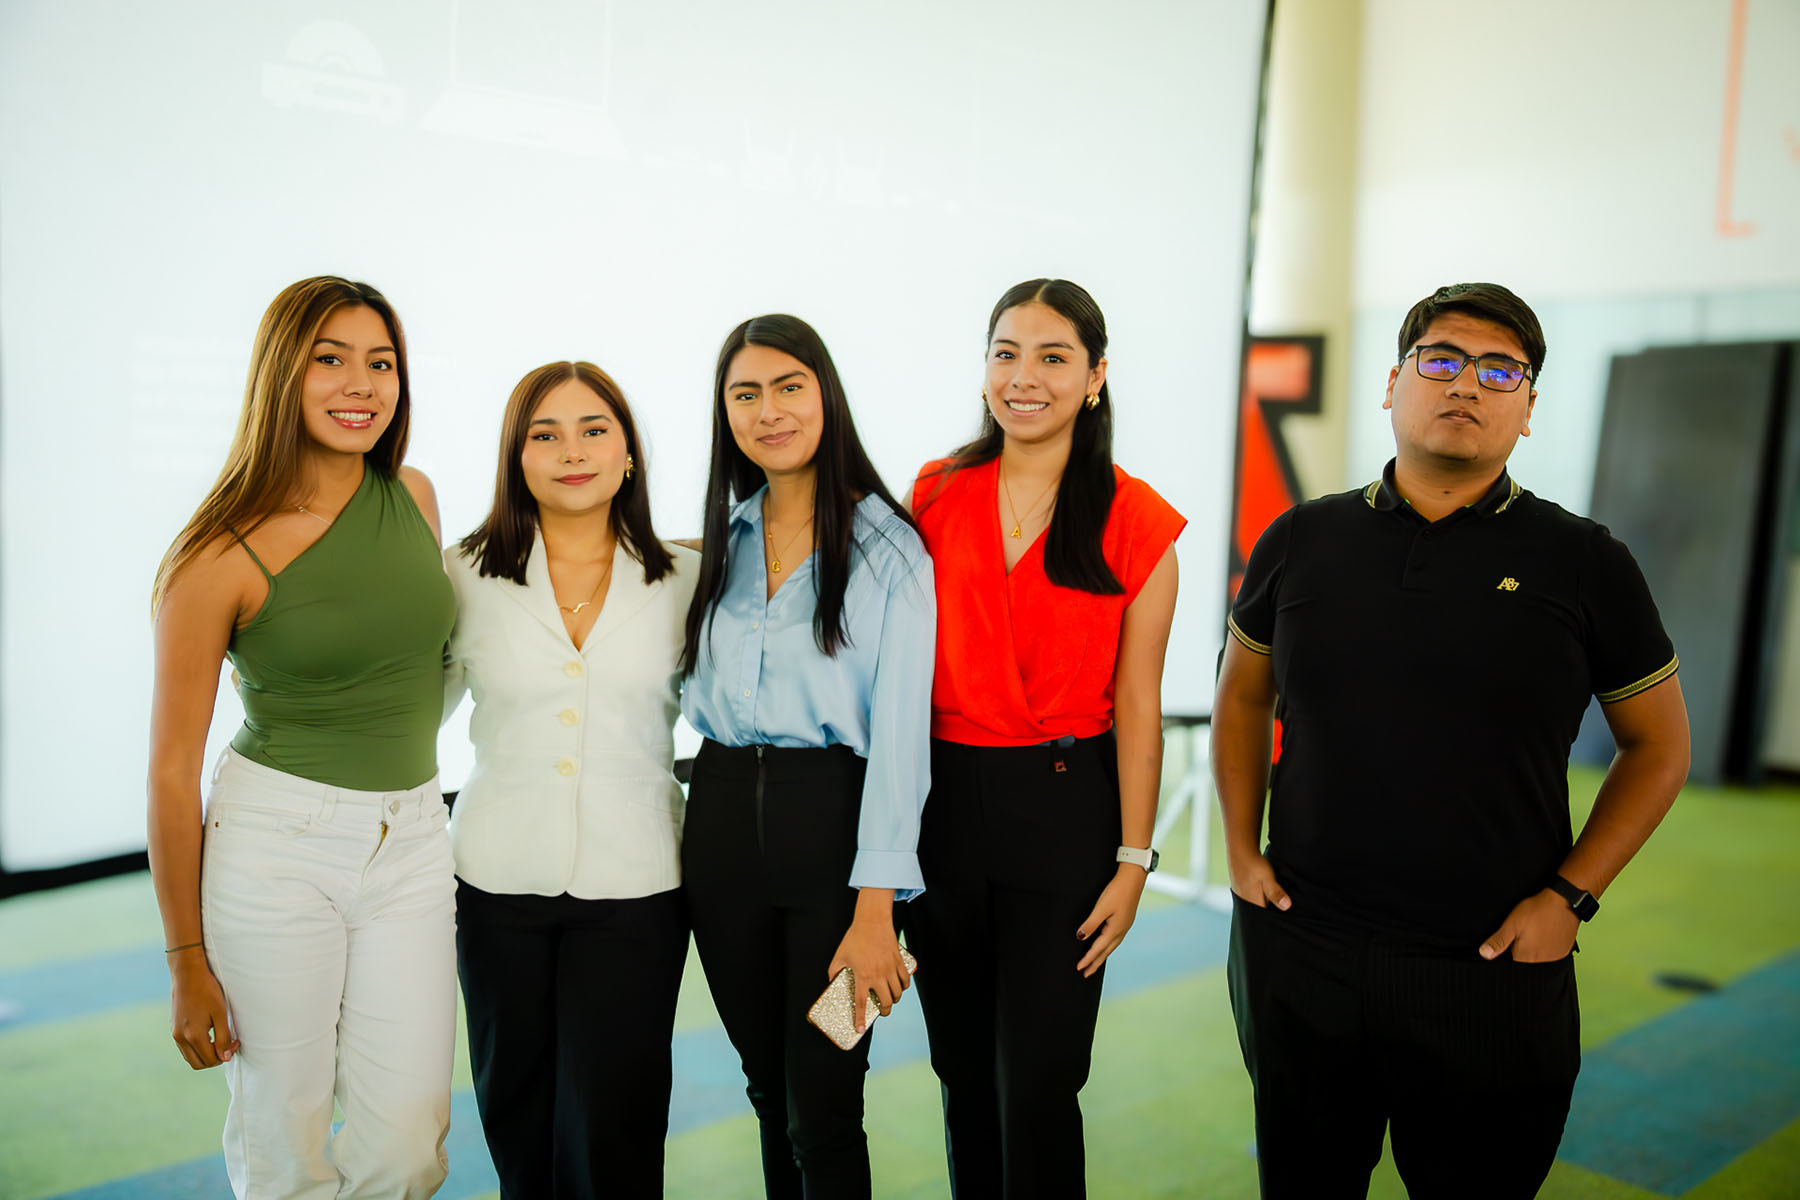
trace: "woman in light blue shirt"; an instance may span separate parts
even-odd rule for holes
[[[807,1011],[841,968],[853,970],[856,996],[872,992],[885,1015],[910,983],[895,933],[893,906],[923,889],[916,851],[919,817],[929,785],[930,688],[936,632],[932,567],[909,517],[884,486],[859,442],[835,367],[816,331],[795,317],[770,314],[743,323],[725,340],[717,366],[702,564],[686,624],[684,716],[706,738],[692,775],[682,857],[695,941],[716,1006],[740,1058],[760,1125],[765,1186],[769,1197],[868,1197],[872,1188],[861,1104],[869,1039],[844,1052],[807,1023]]]

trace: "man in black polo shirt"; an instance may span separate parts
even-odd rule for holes
[[[1504,469],[1517,438],[1527,434],[1546,347],[1535,314],[1507,289],[1487,283],[1442,288],[1408,312],[1385,393],[1398,451],[1377,483],[1302,504],[1276,519],[1256,544],[1233,609],[1212,720],[1213,756],[1235,896],[1228,976],[1241,1047],[1254,1086],[1259,1167],[1264,1197],[1363,1197],[1387,1127],[1402,1178],[1413,1197],[1533,1197],[1555,1158],[1579,1064],[1579,1021],[1571,951],[1579,925],[1667,811],[1688,772],[1688,733],[1672,647],[1634,559],[1606,530],[1520,488]],[[1619,750],[1578,840],[1570,836],[1567,755],[1591,695],[1599,698]],[[1281,718],[1281,757],[1270,776],[1273,716]],[[1271,792],[1267,855],[1259,848],[1266,785]]]

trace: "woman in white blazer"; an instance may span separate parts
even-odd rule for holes
[[[651,522],[642,448],[630,410],[614,381],[591,363],[562,361],[533,370],[515,388],[504,415],[493,507],[481,525],[444,556],[459,608],[447,655],[446,714],[470,691],[476,766],[456,802],[450,831],[458,879],[458,951],[477,1101],[504,1197],[660,1196],[671,1076],[670,1042],[689,933],[678,868],[684,803],[672,769],[671,727],[680,707],[678,667],[699,556],[656,539]]]

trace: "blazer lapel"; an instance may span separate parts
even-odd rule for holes
[[[582,647],[583,653],[600,641],[623,626],[648,603],[663,586],[662,581],[652,584],[645,583],[642,565],[630,555],[622,542],[615,547],[611,578],[603,606]]]
[[[566,644],[569,640],[567,630],[562,623],[548,569],[546,552],[541,534],[535,534],[533,547],[526,566],[526,583],[524,587],[509,585],[503,591]]]

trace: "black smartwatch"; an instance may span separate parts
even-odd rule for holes
[[[1564,899],[1582,922],[1590,921],[1599,909],[1598,901],[1588,892],[1581,889],[1560,875],[1554,875],[1546,886]]]

